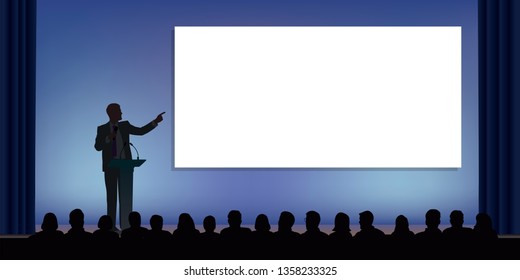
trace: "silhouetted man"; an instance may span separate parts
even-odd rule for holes
[[[203,224],[204,232],[200,233],[200,250],[201,254],[199,257],[203,259],[213,259],[221,253],[220,240],[220,233],[215,232],[216,228],[216,218],[211,215],[207,215],[203,220]]]
[[[306,231],[301,235],[300,252],[307,257],[314,257],[320,255],[325,252],[328,248],[328,235],[322,231],[319,227],[321,220],[320,214],[315,211],[307,211],[305,219]]]
[[[306,227],[306,231],[301,235],[303,242],[314,243],[324,243],[327,239],[328,235],[320,230],[319,226],[321,221],[321,218],[318,212],[314,211],[308,211],[306,214],[305,223]],[[308,244],[303,244],[306,245]]]
[[[171,241],[172,236],[170,232],[163,229],[163,217],[160,215],[155,214],[157,215],[152,215],[150,219],[150,225],[151,229],[148,233],[147,237],[146,237],[149,241],[164,245]]]
[[[247,253],[247,248],[245,247],[250,239],[252,230],[249,228],[241,226],[242,222],[242,216],[240,211],[236,210],[231,210],[228,214],[228,222],[229,226],[221,230],[220,234],[223,242],[226,247],[227,253],[232,254],[228,256],[236,257],[238,254]]]
[[[473,237],[473,229],[463,226],[464,222],[464,216],[462,211],[458,210],[453,210],[450,214],[450,222],[451,226],[447,228],[443,231],[443,236],[446,241],[451,242],[449,241],[463,242],[470,241]]]
[[[126,241],[135,242],[139,242],[143,240],[147,237],[148,233],[148,229],[145,228],[141,226],[141,217],[140,213],[136,211],[132,211],[129,215],[128,218],[130,225],[130,227],[123,230],[121,234],[121,240]]]
[[[73,209],[69,214],[69,223],[71,227],[65,235],[66,244],[65,248],[69,255],[68,257],[72,256],[73,257],[83,257],[87,255],[91,252],[92,246],[92,233],[85,231],[84,226],[84,214],[81,209]]]
[[[249,236],[250,232],[251,234],[251,229],[246,227],[241,227],[242,221],[242,216],[239,210],[231,210],[228,214],[228,224],[229,226],[223,229],[222,229],[221,233],[220,233],[222,237],[236,238],[240,238],[246,236],[250,237]]]
[[[65,235],[68,240],[75,242],[89,242],[92,238],[92,233],[85,231],[84,226],[84,214],[81,209],[73,209],[69,214],[69,223],[71,227]]]
[[[359,241],[369,241],[367,242],[382,241],[386,237],[385,233],[379,229],[378,229],[373,226],[374,216],[372,212],[368,211],[364,211],[359,214],[359,219],[360,231],[355,234],[354,238]]]
[[[107,106],[106,111],[110,121],[98,127],[95,142],[95,149],[102,152],[102,158],[103,162],[102,167],[105,174],[105,179],[107,206],[107,214],[112,218],[114,225],[114,230],[119,231],[116,227],[117,195],[119,195],[119,205],[120,223],[121,229],[125,229],[129,227],[128,216],[132,210],[133,190],[133,168],[126,169],[122,170],[118,168],[109,167],[109,164],[112,159],[132,159],[129,135],[143,135],[149,132],[153,129],[163,120],[162,115],[164,112],[158,115],[153,121],[142,127],[136,127],[132,125],[127,121],[120,121],[122,118],[122,112],[119,104],[112,103]]]
[[[415,237],[418,241],[427,243],[430,242],[439,242],[442,238],[442,232],[439,227],[441,220],[441,214],[439,210],[435,209],[429,209],[425,215],[425,220],[426,228],[424,231],[417,233]]]
[[[297,232],[292,229],[294,225],[295,221],[295,215],[288,211],[281,211],[278,221],[278,227],[277,231],[273,235],[275,248],[279,255],[281,257],[293,259],[299,255],[299,243],[301,235]]]
[[[416,249],[419,256],[429,258],[433,257],[437,257],[441,252],[444,252],[443,247],[443,238],[442,232],[439,228],[441,221],[441,214],[439,210],[435,209],[429,209],[425,215],[425,222],[426,226],[425,231],[419,232],[415,235],[416,245],[418,245]]]

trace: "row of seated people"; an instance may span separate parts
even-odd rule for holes
[[[77,258],[91,249],[100,254],[95,258],[139,258],[144,257],[176,259],[183,258],[292,258],[316,258],[318,254],[328,254],[326,258],[333,258],[333,254],[342,259],[363,258],[386,258],[395,253],[398,258],[429,258],[430,252],[436,259],[435,251],[451,252],[446,258],[456,258],[477,252],[489,252],[490,244],[499,239],[490,218],[485,212],[477,214],[474,228],[464,227],[464,214],[459,210],[452,211],[450,215],[450,227],[440,230],[441,213],[436,209],[430,209],[425,216],[426,228],[417,234],[410,230],[408,220],[405,216],[399,215],[395,221],[395,228],[391,234],[387,234],[373,225],[374,215],[369,210],[359,213],[359,231],[352,236],[350,225],[350,217],[342,211],[336,214],[332,233],[328,234],[320,229],[320,214],[315,211],[307,212],[305,218],[306,231],[302,233],[294,231],[295,216],[286,210],[280,213],[277,231],[272,231],[268,217],[264,214],[259,214],[256,218],[254,229],[242,226],[242,216],[239,210],[231,210],[228,214],[228,226],[217,233],[215,216],[206,216],[203,221],[204,232],[198,230],[191,215],[187,213],[180,214],[176,228],[172,233],[163,229],[163,218],[159,215],[153,215],[150,219],[150,229],[141,226],[141,214],[135,211],[130,213],[129,218],[130,227],[120,232],[114,231],[113,222],[108,215],[100,216],[97,229],[92,233],[84,230],[84,213],[79,209],[74,209],[69,216],[70,230],[64,233],[58,229],[57,217],[52,213],[47,213],[44,217],[40,231],[28,238],[45,247],[40,249],[56,252],[54,246],[62,246],[70,252],[69,257]],[[391,252],[381,253],[391,248]]]

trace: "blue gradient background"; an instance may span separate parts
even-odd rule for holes
[[[431,208],[442,210],[442,223],[448,223],[449,212],[455,208],[464,211],[467,223],[471,225],[478,210],[478,177],[477,0],[284,0],[226,1],[204,0],[175,1],[169,0],[118,1],[82,0],[39,0],[37,12],[36,204],[36,222],[40,222],[45,213],[51,211],[57,214],[60,223],[67,224],[69,212],[76,207],[84,210],[87,223],[96,223],[99,216],[105,214],[105,193],[100,153],[93,148],[97,126],[108,121],[105,108],[108,103],[117,102],[122,106],[123,118],[138,126],[146,124],[162,111],[166,111],[165,120],[158,128],[145,136],[134,136],[131,140],[147,163],[136,170],[134,178],[134,209],[141,212],[144,224],[155,212],[164,216],[165,222],[175,224],[180,212],[189,212],[199,224],[206,215],[213,214],[219,223],[225,223],[229,209],[239,209],[243,214],[244,223],[252,224],[257,214],[264,212],[275,225],[280,211],[287,210],[294,212],[298,224],[304,224],[304,213],[312,209],[321,213],[324,225],[332,223],[336,212],[342,211],[350,215],[353,224],[357,222],[358,213],[369,208],[376,216],[375,224],[393,224],[396,215],[405,214],[412,223],[424,224],[424,212]],[[462,138],[462,168],[438,170],[361,169],[303,170],[298,169],[178,170],[172,170],[172,103],[172,30],[175,25],[449,25],[462,26],[463,41]]]

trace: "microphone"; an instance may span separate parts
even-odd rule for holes
[[[138,151],[132,143],[129,143],[135,150],[137,153],[137,160],[139,160],[139,152]]]
[[[125,142],[118,155],[119,160],[121,157],[120,157],[123,150],[127,144],[127,142]]]
[[[116,126],[114,126],[114,129],[113,127],[115,135],[117,135],[118,127]],[[116,138],[116,136],[114,136],[113,140],[117,139]]]

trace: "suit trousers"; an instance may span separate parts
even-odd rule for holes
[[[133,206],[133,168],[124,169],[114,168],[108,168],[105,172],[106,200],[107,198],[107,213],[112,219],[114,227],[117,225],[116,217],[117,209],[117,199],[119,195],[119,221],[121,230],[125,229],[130,227],[128,218]]]

